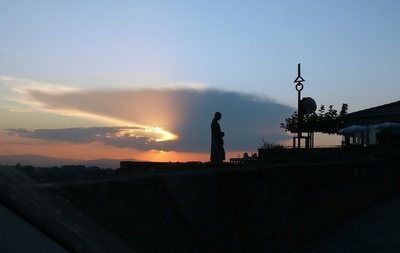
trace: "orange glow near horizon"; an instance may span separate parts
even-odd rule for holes
[[[155,150],[145,151],[129,148],[119,148],[105,145],[101,143],[81,144],[73,144],[65,142],[52,142],[41,140],[21,138],[21,137],[8,135],[10,136],[3,136],[0,142],[0,155],[13,155],[32,154],[57,158],[74,159],[91,160],[104,158],[109,159],[117,159],[122,160],[133,159],[142,161],[161,162],[208,162],[210,156],[208,152],[204,153],[196,153],[169,151],[161,151]],[[229,158],[235,158],[243,156],[244,151],[232,151],[226,153],[226,162],[229,162]]]
[[[209,154],[205,153],[191,153],[168,151],[170,152],[153,150],[147,151],[143,151],[130,148],[119,148],[105,145],[101,143],[81,144],[73,144],[65,142],[58,142],[24,138],[14,135],[4,135],[0,141],[0,155],[11,155],[32,154],[57,158],[75,159],[90,160],[103,158],[110,159],[118,159],[122,160],[127,159],[132,159],[144,161],[163,162],[176,162],[197,161],[206,162],[209,158]]]
[[[205,162],[209,160],[209,154],[205,153],[189,153],[170,151],[168,152],[164,151],[153,150],[149,151],[145,154],[143,154],[143,159],[140,160],[159,162],[187,162],[194,161]]]
[[[131,148],[121,148],[105,145],[102,143],[78,144],[74,144],[66,142],[60,142],[23,138],[16,135],[2,135],[0,141],[0,155],[13,155],[32,154],[57,158],[74,159],[91,160],[104,158],[109,159],[125,160],[132,159],[141,161],[160,162],[191,162],[195,161],[202,162],[209,162],[209,152],[200,153],[196,153],[169,151],[162,151],[156,150],[144,151]],[[332,136],[322,135],[316,135],[315,146],[326,145],[332,145],[334,140],[336,145],[340,145],[340,136],[336,135]],[[234,158],[243,157],[243,153],[246,152],[250,155],[257,152],[256,147],[254,151],[226,151],[226,162],[229,162],[229,158]],[[291,144],[289,140],[286,144]]]

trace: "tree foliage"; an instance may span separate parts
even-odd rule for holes
[[[329,134],[337,134],[338,130],[344,127],[342,119],[342,116],[346,115],[348,110],[348,105],[344,103],[342,106],[341,110],[338,114],[338,111],[334,109],[332,105],[329,106],[328,110],[325,110],[325,106],[321,105],[320,109],[318,111],[311,114],[307,114],[303,116],[301,127],[302,132],[319,132]],[[285,129],[286,132],[294,133],[298,132],[298,114],[296,110],[290,118],[285,118],[285,123],[281,123],[281,128]]]

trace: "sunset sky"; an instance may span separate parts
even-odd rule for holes
[[[54,1],[2,0],[0,6],[0,155],[21,154],[29,153],[62,158],[94,159],[98,158],[131,159],[154,161],[205,161],[209,160],[211,119],[216,111],[222,112],[221,127],[225,134],[225,146],[227,158],[257,151],[262,139],[287,145],[291,142],[291,136],[278,126],[297,108],[297,93],[293,82],[297,75],[297,64],[301,62],[302,76],[305,80],[302,96],[314,98],[318,107],[322,104],[340,110],[342,103],[347,103],[351,112],[400,100],[399,72],[400,68],[400,0],[275,1]],[[340,136],[329,137],[318,135],[315,145],[338,145]]]

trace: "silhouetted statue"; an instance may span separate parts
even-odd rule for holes
[[[223,136],[224,138],[224,132],[222,132],[220,126],[218,122],[221,119],[222,115],[220,112],[216,112],[211,124],[211,154],[210,158],[211,162],[221,162],[226,159],[225,158],[225,153],[223,145],[224,145]]]

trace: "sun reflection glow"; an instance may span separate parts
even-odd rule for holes
[[[175,140],[178,139],[178,136],[167,131],[160,127],[152,127],[154,128],[150,128],[146,129],[147,134],[148,133],[152,133],[159,134],[160,136],[160,137],[155,139],[156,142],[163,141]]]
[[[167,131],[160,127],[155,127],[145,126],[143,127],[128,127],[120,129],[118,133],[112,134],[108,134],[107,138],[148,138],[148,139],[156,142],[165,141],[175,140],[178,139],[178,135],[176,135],[172,133]]]

